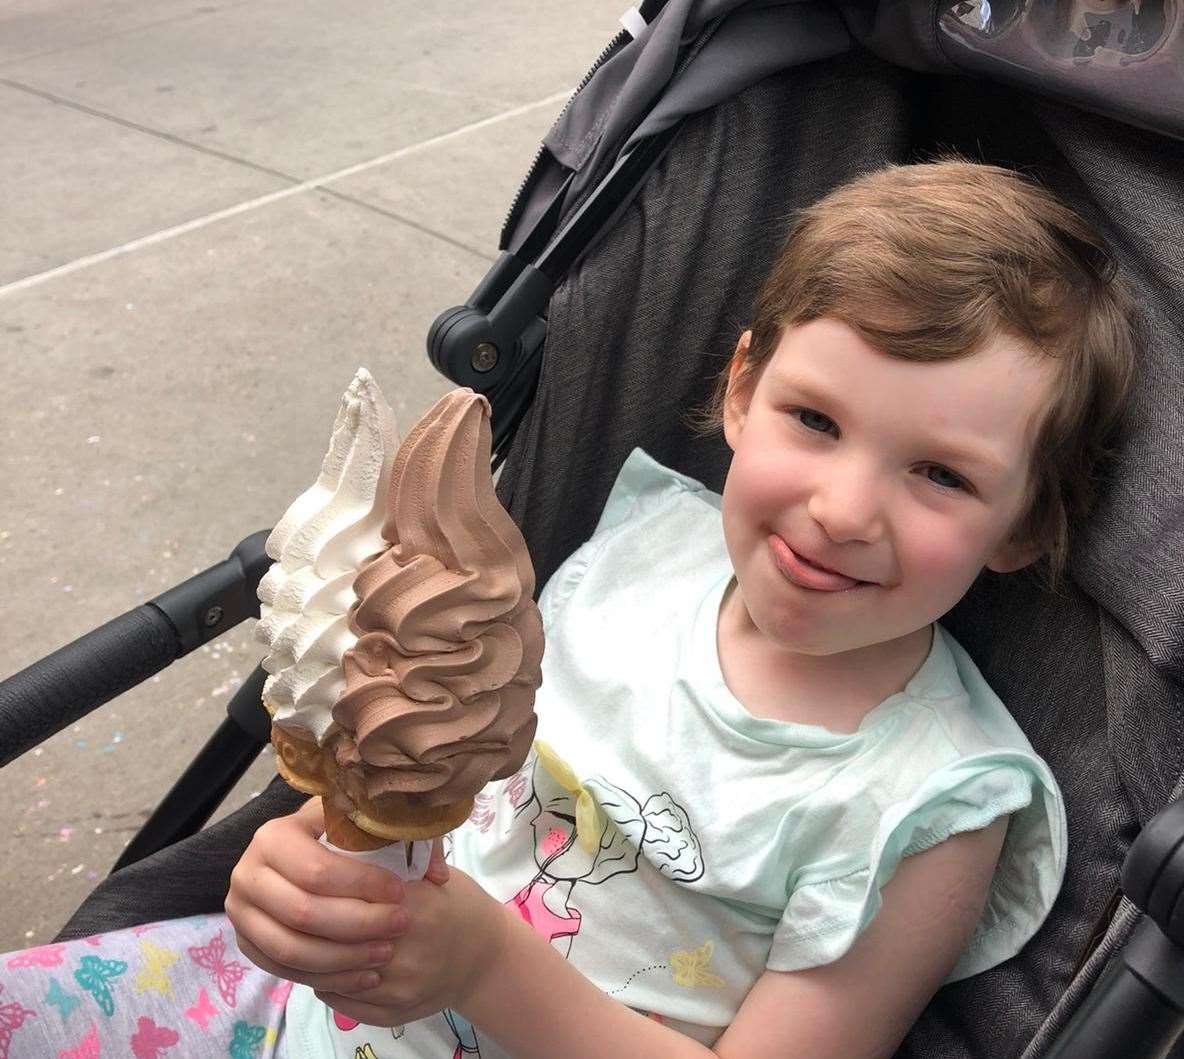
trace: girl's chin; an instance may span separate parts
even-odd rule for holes
[[[846,644],[836,644],[837,634],[843,631],[835,627],[831,621],[821,622],[818,614],[783,605],[767,609],[757,608],[755,613],[749,608],[748,616],[753,627],[772,646],[799,654],[820,655],[830,654],[845,649]]]

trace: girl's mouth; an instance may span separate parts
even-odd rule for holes
[[[774,563],[785,578],[798,586],[812,591],[833,592],[840,592],[867,585],[871,583],[844,576],[840,574],[822,570],[796,554],[781,537],[775,534],[770,534],[768,542]]]

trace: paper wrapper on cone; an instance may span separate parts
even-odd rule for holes
[[[423,880],[429,865],[432,845],[430,841],[406,843],[400,842],[391,843],[373,850],[357,851],[339,847],[329,840],[327,834],[321,837],[320,842],[328,849],[338,854],[385,868],[406,882]]]

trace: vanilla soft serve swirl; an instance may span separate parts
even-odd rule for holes
[[[358,640],[346,618],[356,599],[352,583],[366,560],[390,546],[381,534],[397,437],[393,413],[369,372],[360,367],[341,401],[328,450],[317,481],[293,502],[267,538],[266,553],[275,561],[258,586],[262,614],[254,635],[270,649],[262,664],[269,674],[262,695],[277,725],[304,729],[321,744],[336,730],[331,707],[345,687],[341,658]]]

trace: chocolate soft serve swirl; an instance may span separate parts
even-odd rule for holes
[[[342,658],[346,687],[332,709],[337,726],[336,760],[346,792],[355,803],[438,806],[466,802],[489,781],[512,775],[525,759],[535,732],[534,695],[540,683],[544,639],[540,615],[533,599],[534,573],[524,539],[495,496],[490,468],[491,438],[488,400],[463,387],[446,395],[430,409],[401,444],[393,465],[382,534],[391,547],[363,568],[352,585],[358,600],[349,612],[349,627],[358,641]]]

